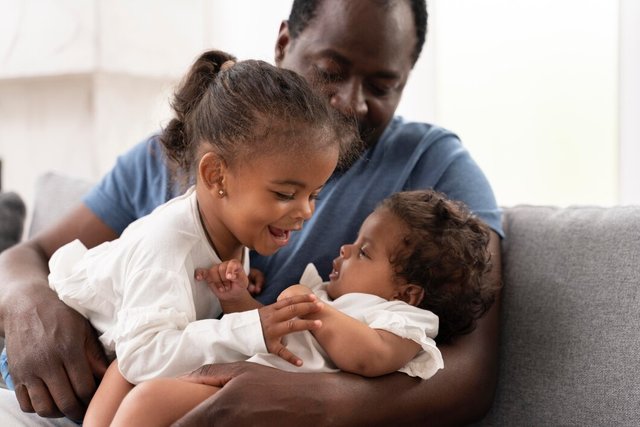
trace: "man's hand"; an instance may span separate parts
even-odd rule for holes
[[[300,295],[282,299],[273,304],[258,309],[262,327],[264,339],[268,351],[297,366],[302,366],[302,360],[287,349],[281,340],[285,335],[295,332],[308,330],[310,331],[318,329],[322,326],[322,322],[318,320],[304,320],[300,318],[311,313],[315,313],[322,308],[322,304],[318,302],[315,295],[311,294],[309,295]]]
[[[23,412],[35,412],[42,417],[58,417],[65,416],[74,420],[82,420],[88,404],[96,389],[96,379],[101,378],[107,367],[105,355],[92,327],[81,315],[61,302],[53,292],[44,289],[37,297],[30,300],[29,306],[17,307],[5,319],[5,338],[9,368],[15,388],[16,396]]]
[[[229,364],[207,365],[180,379],[223,388],[216,394],[175,423],[174,427],[200,426],[213,424],[217,427],[245,425],[255,425],[289,427],[309,425],[318,426],[339,425],[340,421],[333,410],[334,396],[341,396],[341,392],[332,379],[348,374],[302,374],[288,372],[248,362],[239,362]],[[361,409],[353,408],[354,413]]]

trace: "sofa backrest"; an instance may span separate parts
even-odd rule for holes
[[[640,207],[576,207],[566,208],[520,206],[506,209],[504,220],[507,237],[503,244],[503,289],[499,385],[492,410],[479,426],[563,426],[574,425],[607,426],[640,425]]]
[[[58,220],[73,207],[80,203],[82,198],[91,188],[93,184],[85,180],[72,177],[56,172],[48,172],[39,176],[36,182],[34,206],[30,224],[28,236],[33,236],[43,229]]]

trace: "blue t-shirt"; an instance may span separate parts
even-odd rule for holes
[[[266,287],[258,298],[262,303],[272,303],[284,288],[297,282],[308,262],[314,263],[325,281],[341,245],[355,240],[361,224],[383,199],[395,192],[406,190],[431,188],[446,194],[449,198],[462,201],[502,237],[501,213],[486,177],[454,134],[441,128],[423,123],[409,123],[396,116],[392,121],[376,145],[365,152],[348,170],[334,173],[319,195],[314,215],[304,226],[302,231],[293,233],[289,244],[268,258],[252,253],[251,266],[260,269],[266,276]],[[177,186],[171,184],[171,174],[155,134],[119,158],[114,168],[84,199],[85,204],[117,233],[121,233],[127,225],[177,194]]]

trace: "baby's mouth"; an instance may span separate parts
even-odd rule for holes
[[[331,273],[330,272],[329,277],[330,281],[335,280],[339,277],[340,274],[339,271],[335,265],[334,263]]]

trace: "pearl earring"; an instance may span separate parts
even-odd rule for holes
[[[218,192],[219,196],[222,198],[224,197],[225,193],[226,192],[222,189],[221,188]]]

